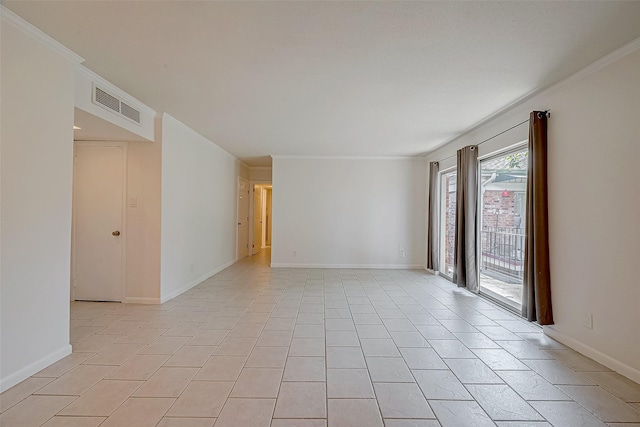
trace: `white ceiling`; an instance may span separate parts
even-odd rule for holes
[[[627,2],[302,2],[74,1],[4,1],[5,6],[87,59],[84,65],[158,111],[167,112],[251,165],[269,164],[268,155],[375,156],[424,155],[519,98],[552,85],[640,35],[640,1]]]

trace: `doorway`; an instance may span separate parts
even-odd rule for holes
[[[252,230],[253,230],[251,243],[252,255],[259,253],[262,249],[267,249],[271,247],[272,226],[272,184],[267,182],[261,183],[251,182],[252,188]]]
[[[252,251],[252,255],[258,254],[263,246],[263,223],[264,225],[263,216],[263,209],[264,205],[263,188],[258,185],[254,185],[253,192],[253,232]]]
[[[237,193],[238,197],[237,224],[237,260],[244,258],[250,254],[249,247],[249,243],[250,237],[249,232],[250,194],[250,189],[249,182],[246,178],[238,177],[238,189]]]
[[[125,235],[124,212],[126,188],[126,142],[74,142],[73,205],[72,230],[72,299],[77,300],[102,301],[114,301],[121,302],[124,294],[124,241]]]
[[[264,219],[264,248],[271,248],[272,236],[272,187],[270,184],[265,190],[265,196]]]
[[[511,309],[521,312],[522,302],[524,259],[528,151],[525,146],[516,150],[489,157],[480,161],[480,204],[479,215],[480,243],[479,275],[480,293]]]

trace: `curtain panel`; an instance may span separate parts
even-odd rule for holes
[[[439,268],[439,256],[438,233],[437,227],[438,221],[437,203],[439,166],[438,162],[431,162],[429,172],[429,189],[428,212],[428,221],[427,228],[428,232],[427,251],[427,268],[436,272]]]
[[[554,323],[552,311],[549,254],[548,214],[547,157],[547,112],[533,111],[530,116],[528,150],[529,156],[527,178],[526,209],[526,218],[525,233],[526,237],[524,261],[523,298],[522,314],[530,321],[537,321],[541,325],[550,325]]]
[[[467,146],[457,151],[456,209],[456,219],[454,253],[454,264],[453,281],[460,287],[466,287],[469,291],[479,293],[477,265],[477,212],[478,182],[477,174],[478,160],[478,153],[477,146]]]

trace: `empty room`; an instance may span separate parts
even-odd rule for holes
[[[640,1],[0,1],[0,427],[640,427],[640,172]]]

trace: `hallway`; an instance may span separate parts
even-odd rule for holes
[[[223,271],[163,305],[75,302],[71,304],[71,326],[72,354],[2,394],[0,423],[3,427],[56,426],[79,426],[294,427],[346,426],[427,427],[501,426],[505,427],[638,426],[640,422],[640,386],[543,335],[540,329],[436,276],[417,270],[358,270],[270,269],[268,249]]]

